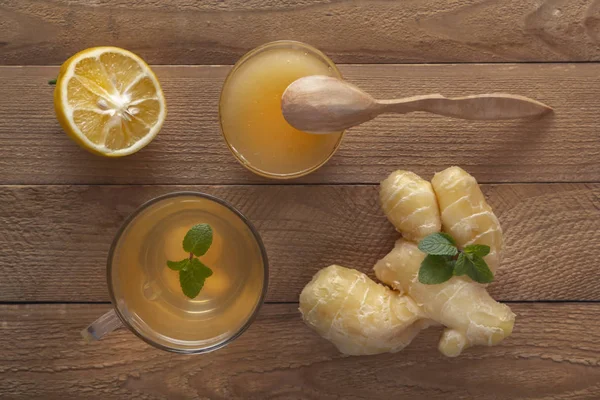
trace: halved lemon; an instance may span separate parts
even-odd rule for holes
[[[96,154],[111,157],[125,156],[136,152],[151,142],[160,130],[166,116],[165,100],[158,80],[148,65],[138,56],[126,50],[115,47],[96,47],[81,51],[70,58],[62,66],[56,83],[54,101],[57,118],[65,132],[76,142],[84,148]]]

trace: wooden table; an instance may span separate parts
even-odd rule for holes
[[[289,0],[171,1],[0,0],[0,315],[0,398],[161,399],[205,398],[418,399],[600,399],[600,127],[600,2],[589,0],[521,0],[293,1]],[[473,348],[457,359],[443,358],[435,347],[440,329],[426,330],[401,354],[346,358],[302,324],[297,308],[298,293],[318,269],[335,262],[371,273],[371,266],[390,249],[396,236],[378,206],[377,183],[396,168],[409,169],[425,177],[450,165],[460,165],[477,177],[503,225],[507,244],[505,261],[490,291],[496,298],[509,303],[518,316],[514,334],[497,348]],[[141,203],[160,194],[184,189],[208,192],[231,202],[253,221],[264,238],[271,264],[269,295],[257,321],[233,345],[205,356],[182,356],[153,349],[124,329],[94,344],[84,344],[78,331],[110,307],[105,278],[105,257],[119,224]],[[219,132],[217,105],[221,85],[232,63],[252,47],[277,39],[299,39],[320,48],[339,64],[344,77],[382,98],[437,92],[450,96],[491,92],[509,92],[533,97],[555,107],[555,116],[536,121],[468,122],[428,115],[385,116],[350,131],[336,155],[319,172],[295,181],[279,182],[262,179],[245,170],[229,153]],[[116,45],[132,50],[154,65],[168,101],[169,116],[160,135],[145,150],[120,160],[103,159],[81,150],[62,132],[53,114],[52,88],[46,82],[57,75],[58,65],[78,50],[95,45]]]

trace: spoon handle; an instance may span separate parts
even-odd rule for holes
[[[472,120],[498,120],[524,118],[542,115],[552,111],[552,108],[540,102],[523,96],[499,93],[466,96],[455,98],[447,98],[438,94],[417,96],[396,100],[383,100],[377,101],[380,113],[390,112],[395,113],[407,113],[417,111],[423,111],[450,117]]]

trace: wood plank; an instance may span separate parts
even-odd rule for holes
[[[334,347],[304,326],[294,304],[277,305],[269,304],[262,309],[258,319],[239,339],[226,348],[206,355],[186,356],[168,353],[152,348],[125,330],[114,332],[100,342],[85,344],[78,334],[81,329],[107,309],[107,305],[0,305],[0,319],[3,344],[0,348],[0,392],[9,399],[53,398],[128,399],[272,399],[291,398],[369,400],[396,398],[437,399],[515,399],[558,400],[595,399],[600,389],[600,341],[599,304],[511,304],[518,317],[513,335],[495,348],[471,348],[459,358],[449,360],[437,352],[436,344],[441,330],[432,328],[423,332],[402,353],[363,357],[342,357]]]
[[[105,261],[111,241],[121,222],[143,202],[160,194],[181,190],[194,190],[210,193],[230,202],[252,220],[264,239],[270,262],[270,284],[267,302],[296,302],[301,289],[318,269],[335,263],[359,269],[370,274],[372,266],[391,249],[398,236],[379,208],[377,186],[320,185],[316,186],[87,186],[5,186],[0,189],[0,301],[109,301],[105,281]],[[490,289],[495,298],[506,300],[600,300],[600,274],[589,272],[596,265],[600,242],[600,184],[512,184],[508,185],[484,185],[483,189],[499,217],[504,229],[507,246],[506,255],[497,279]]]
[[[272,40],[291,39],[308,42],[327,52],[336,62],[355,63],[540,61],[600,61],[600,4],[593,0],[474,0],[343,1],[313,0],[294,1],[248,0],[191,2],[184,0],[160,2],[117,0],[98,2],[79,0],[22,0],[0,2],[0,64],[60,64],[75,52],[91,46],[113,44],[138,52],[150,62],[158,64],[231,64],[251,48]]]
[[[465,167],[482,182],[529,182],[600,181],[600,129],[596,120],[600,112],[600,64],[524,64],[519,65],[342,65],[343,74],[351,81],[382,98],[438,92],[448,96],[493,92],[506,92],[530,96],[555,107],[555,115],[532,121],[464,121],[418,113],[407,115],[384,116],[348,132],[338,152],[323,169],[297,182],[314,183],[377,183],[392,170],[401,167],[426,176],[455,164]],[[100,183],[105,184],[213,184],[264,183],[268,181],[245,170],[229,152],[221,136],[218,120],[218,101],[221,84],[230,67],[157,67],[156,71],[163,84],[170,112],[163,130],[150,146],[135,155],[116,160],[91,155],[74,145],[61,130],[54,116],[52,101],[52,88],[45,83],[58,71],[53,67],[0,67],[0,87],[4,88],[0,101],[0,184]]]

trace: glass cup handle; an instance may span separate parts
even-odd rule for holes
[[[80,332],[85,341],[88,343],[101,339],[102,337],[116,329],[123,327],[123,325],[121,321],[113,308],[100,317],[91,324]]]

